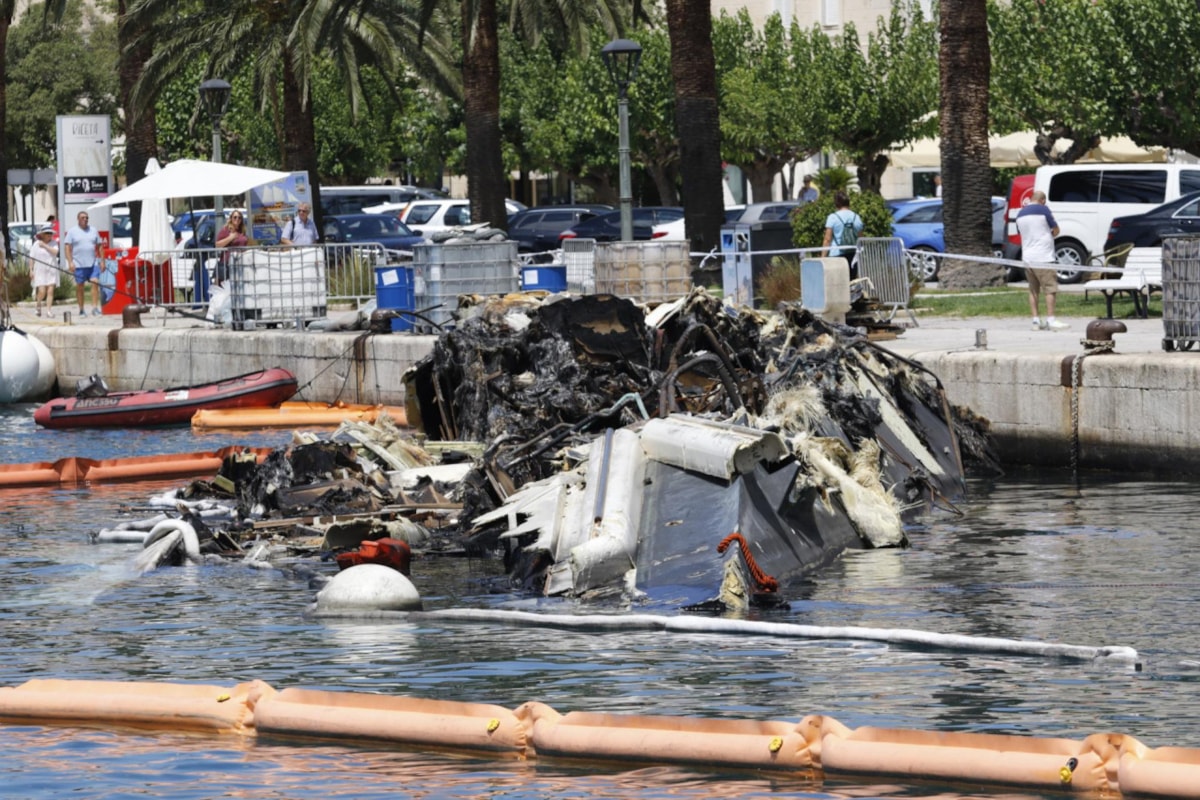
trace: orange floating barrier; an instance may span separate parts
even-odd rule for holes
[[[255,724],[258,731],[265,733],[394,742],[458,750],[487,751],[523,755],[527,744],[524,726],[512,711],[499,706],[462,702],[300,689],[286,689],[259,702],[255,709]]]
[[[334,404],[303,402],[285,402],[276,407],[266,407],[231,409],[201,409],[192,416],[191,425],[195,431],[242,429],[336,427],[347,421],[375,423],[384,412],[399,426],[407,426],[407,416],[404,408],[397,406],[350,404],[340,403]]]
[[[77,457],[69,457],[50,462],[0,465],[0,488],[31,486],[163,479],[216,474],[224,460],[230,455],[251,452],[260,463],[273,451],[269,448],[248,448],[229,446],[216,451],[131,457],[118,459],[92,459]]]
[[[773,721],[705,719],[682,717],[636,716],[589,712],[572,712],[562,715],[542,703],[529,703],[517,710],[532,725],[532,743],[538,754],[622,761],[698,764],[763,769],[802,770],[814,767],[808,743],[795,723]]]
[[[227,733],[248,733],[250,696],[275,691],[260,680],[225,688],[221,686],[141,682],[125,683],[106,681],[35,679],[14,688],[0,688],[0,717],[8,720],[70,724],[101,723],[114,726]]]
[[[646,716],[588,712],[560,713],[543,703],[527,702],[514,711],[488,704],[294,688],[277,691],[259,680],[230,687],[141,682],[31,680],[19,686],[0,688],[0,721],[19,724],[99,725],[253,735],[260,733],[318,740],[376,742],[531,759],[540,756],[614,762],[624,769],[629,762],[704,765],[819,775],[961,782],[977,789],[982,785],[1016,786],[1110,798],[1129,796],[1194,799],[1200,782],[1200,749],[1169,747],[1151,749],[1126,734],[1094,734],[1082,740],[1011,735],[847,727],[829,716],[809,715],[797,722]]]

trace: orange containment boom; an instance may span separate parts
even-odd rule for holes
[[[286,402],[276,407],[225,409],[201,409],[192,416],[191,425],[195,431],[242,429],[336,427],[346,421],[376,423],[381,413],[386,413],[396,425],[403,427],[407,425],[407,416],[404,408],[396,406],[350,404],[341,403],[333,404],[302,402]]]
[[[272,452],[270,448],[247,448],[231,446],[210,452],[171,454],[100,460],[77,457],[69,457],[50,462],[0,465],[0,488],[32,486],[163,479],[216,474],[224,460],[231,455],[252,452],[260,463]]]
[[[60,680],[33,680],[19,686],[0,688],[0,720],[10,723],[92,725],[255,735],[259,733],[320,740],[345,739],[529,759],[540,756],[630,763],[709,765],[730,768],[878,779],[882,777],[1017,786],[1048,791],[1068,791],[1100,796],[1147,795],[1168,798],[1195,798],[1200,781],[1200,749],[1172,747],[1153,749],[1124,734],[1094,734],[1082,740],[1005,735],[870,728],[850,729],[828,716],[812,715],[795,722],[642,716],[587,712],[560,713],[543,704],[531,701],[514,710],[492,705],[373,694],[300,689],[277,691],[260,680],[231,686]]]

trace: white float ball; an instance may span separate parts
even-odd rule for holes
[[[359,564],[337,573],[316,596],[316,610],[321,611],[419,610],[422,606],[420,594],[409,578],[392,568],[378,564]]]
[[[39,361],[39,370],[33,391],[24,399],[48,399],[54,387],[57,377],[55,360],[51,350],[35,336],[29,334],[28,339],[34,346],[37,352]]]
[[[37,383],[39,371],[39,356],[35,346],[25,334],[10,330],[0,331],[0,403],[10,403],[19,402],[32,395]]]

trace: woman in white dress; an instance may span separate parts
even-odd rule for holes
[[[35,239],[29,251],[31,274],[35,297],[36,313],[39,317],[43,316],[42,305],[45,304],[45,316],[50,318],[54,292],[59,282],[59,271],[57,267],[59,248],[51,242],[54,232],[52,225],[46,223],[39,226],[35,234]]]

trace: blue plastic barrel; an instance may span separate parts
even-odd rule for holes
[[[393,309],[409,311],[415,310],[414,276],[412,267],[396,266],[376,267],[376,305],[378,309]],[[411,315],[402,315],[392,319],[391,323],[393,332],[407,331],[413,329],[414,319]]]
[[[553,293],[567,291],[566,265],[537,265],[522,267],[522,289],[527,290],[542,290]]]

